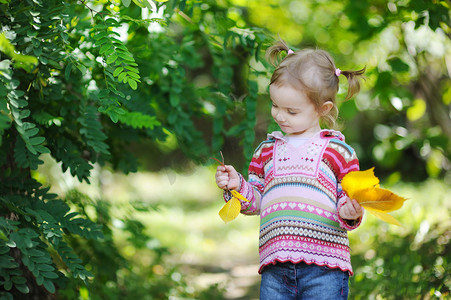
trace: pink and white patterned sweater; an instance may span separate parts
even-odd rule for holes
[[[242,208],[241,213],[249,215],[260,214],[260,234],[259,243],[260,263],[259,274],[265,266],[279,262],[305,263],[338,268],[353,274],[350,258],[349,241],[346,231],[356,229],[360,224],[361,220],[350,222],[339,217],[338,210],[346,201],[347,197],[340,184],[343,176],[351,171],[359,170],[359,164],[354,150],[344,142],[344,137],[339,131],[323,130],[298,147],[288,144],[281,132],[274,132],[255,150],[249,169],[248,182],[241,176],[241,184],[239,192],[251,202],[241,202]]]

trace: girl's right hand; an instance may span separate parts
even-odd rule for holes
[[[218,166],[217,169],[215,177],[216,177],[216,183],[218,187],[222,189],[237,190],[240,188],[240,178],[237,171],[232,167],[234,166],[226,165],[224,166]]]

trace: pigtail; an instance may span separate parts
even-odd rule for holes
[[[346,97],[346,101],[347,100],[351,98],[360,91],[360,86],[359,79],[362,78],[364,73],[366,69],[366,67],[356,71],[341,71],[341,75],[343,75],[347,78],[348,82],[348,92]]]
[[[287,53],[290,49],[285,42],[281,38],[277,43],[267,49],[266,54],[266,58],[273,66],[277,66],[278,64],[279,57],[281,52],[286,51]]]

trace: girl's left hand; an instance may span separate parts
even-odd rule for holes
[[[348,201],[340,208],[339,213],[340,217],[343,219],[350,220],[354,220],[358,219],[363,216],[363,209],[359,203],[354,199],[348,199]]]

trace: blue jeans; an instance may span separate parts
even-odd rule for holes
[[[292,263],[278,263],[275,265],[269,265],[264,268],[262,274],[260,292],[260,300],[297,300],[301,299],[306,300],[324,300],[329,299],[333,300],[342,299],[347,299],[348,295],[348,282],[349,276],[348,272],[344,272],[339,269],[332,269],[324,266],[310,265],[303,263],[294,264]]]

